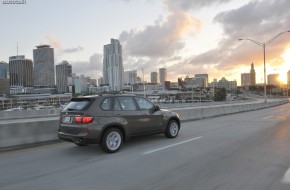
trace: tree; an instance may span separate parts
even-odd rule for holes
[[[226,89],[224,88],[216,88],[215,91],[214,97],[214,101],[225,101],[226,99]]]

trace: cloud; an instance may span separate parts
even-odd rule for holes
[[[120,34],[119,39],[124,47],[124,52],[131,56],[144,57],[169,57],[173,55],[180,50],[184,48],[185,44],[182,39],[187,32],[194,26],[197,30],[201,27],[201,23],[198,19],[191,16],[185,12],[177,10],[168,9],[169,13],[167,17],[163,20],[159,19],[152,25],[147,26],[142,29],[133,29],[129,31],[124,31]]]
[[[94,79],[97,79],[102,76],[102,62],[103,56],[104,55],[95,53],[91,56],[90,57],[88,61],[78,61],[70,62],[71,65],[72,63],[72,69],[73,73],[82,74],[86,74],[84,75],[89,76]]]
[[[196,1],[190,0],[166,0],[165,3],[166,4],[174,10],[178,10],[178,9],[182,10],[187,11],[191,9],[195,9],[194,10],[205,7],[206,6],[217,5],[222,3],[226,3],[231,1],[233,0],[194,0]]]
[[[261,66],[263,62],[263,49],[250,41],[238,41],[239,38],[249,38],[263,43],[272,38],[279,33],[290,29],[290,13],[288,7],[290,7],[290,1],[284,0],[278,1],[252,1],[240,8],[220,13],[214,18],[214,22],[219,24],[223,30],[223,35],[217,47],[201,54],[193,57],[185,64],[190,64],[195,68],[199,68],[205,65],[212,66],[212,70],[208,72],[219,73],[224,73],[225,76],[230,73],[233,75],[241,73],[238,69],[245,66],[249,66],[253,61],[256,66]],[[289,46],[289,39],[289,32],[288,37],[282,35],[274,40],[266,49],[266,63],[281,64],[281,59],[278,59],[285,50],[285,47]]]
[[[45,39],[45,44],[49,44],[50,45],[54,48],[59,49],[62,47],[61,44],[61,43],[55,36],[51,35],[49,37],[48,35]]]
[[[80,46],[77,47],[73,48],[71,48],[63,49],[62,52],[65,53],[76,53],[84,50],[84,48]]]

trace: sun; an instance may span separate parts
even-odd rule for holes
[[[279,76],[278,80],[282,83],[285,84],[287,83],[287,74],[285,75],[284,73],[280,73]]]
[[[283,65],[279,68],[279,79],[282,83],[286,84],[287,82],[287,73],[290,69],[290,48],[288,48],[284,53],[282,56],[282,57],[284,61]]]

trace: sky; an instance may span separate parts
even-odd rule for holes
[[[156,71],[162,67],[167,69],[167,79],[176,82],[178,77],[191,77],[197,74],[207,73],[210,81],[224,77],[229,80],[235,80],[240,84],[241,73],[249,73],[251,62],[255,65],[257,83],[263,83],[263,48],[248,40],[239,41],[238,39],[250,39],[262,43],[267,42],[282,32],[290,30],[290,0],[284,0],[85,0],[20,0],[26,4],[6,4],[10,0],[0,0],[0,61],[8,62],[10,56],[17,55],[17,43],[19,55],[24,55],[29,59],[33,59],[32,51],[39,44],[50,44],[55,50],[55,65],[65,60],[72,64],[73,72],[86,75],[96,79],[102,76],[103,45],[110,43],[110,38],[119,39],[123,49],[123,60],[124,70],[137,70],[139,76],[142,76],[142,67],[144,71],[145,80],[150,81],[150,73]],[[266,62],[267,74],[280,73],[282,82],[286,82],[286,73],[290,68],[290,31],[276,38],[266,46]]]

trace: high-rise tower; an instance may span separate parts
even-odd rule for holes
[[[70,65],[67,61],[63,61],[61,64],[57,65],[56,66],[56,81],[57,93],[68,93],[69,91],[69,82],[73,83],[72,82],[72,65]]]
[[[54,60],[54,49],[52,48],[48,45],[40,45],[35,47],[38,48],[33,50],[34,70],[34,87],[37,88],[55,88],[55,79]]]
[[[105,84],[109,84],[110,90],[114,91],[118,91],[123,89],[123,78],[124,72],[122,54],[122,46],[121,46],[119,41],[115,39],[111,39],[111,44],[104,45],[104,49],[103,70],[103,75]]]
[[[254,67],[254,66],[253,62],[251,65],[250,76],[250,84],[251,86],[255,86],[256,84],[256,75]]]
[[[0,62],[0,95],[4,94],[6,95],[10,94],[10,89],[9,72],[9,64],[8,64],[5,62]]]
[[[9,72],[10,78],[11,94],[24,93],[33,93],[33,65],[32,60],[27,59],[26,60],[24,55],[20,55],[22,56],[13,56],[9,57]]]
[[[159,71],[160,84],[162,85],[163,89],[165,89],[165,82],[167,79],[167,69],[163,68],[160,68]]]
[[[0,79],[8,79],[9,77],[9,64],[8,64],[4,62],[0,62]]]
[[[158,73],[156,72],[151,72],[151,83],[157,84],[158,82]]]

